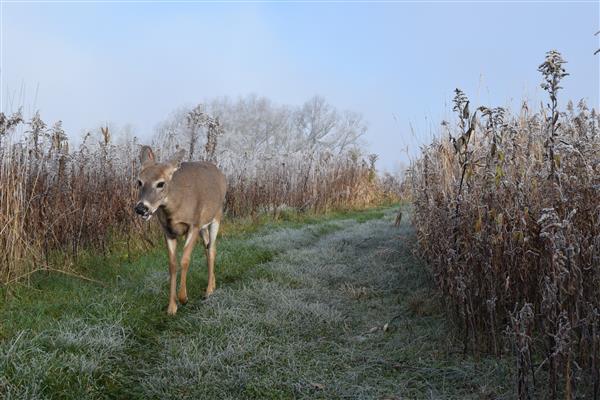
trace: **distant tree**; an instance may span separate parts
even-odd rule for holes
[[[327,152],[338,155],[360,147],[359,139],[366,133],[367,127],[359,113],[348,111],[339,111],[320,96],[315,96],[299,107],[273,104],[268,98],[251,95],[233,101],[226,97],[218,98],[193,108],[183,107],[175,110],[167,120],[158,125],[154,141],[156,146],[169,154],[181,147],[188,149],[190,159],[202,158],[197,152],[203,145],[206,151],[209,147],[217,160],[235,165],[239,168],[249,168],[252,163],[286,157],[292,157],[321,152]],[[218,146],[207,142],[207,129],[218,121],[219,137]]]

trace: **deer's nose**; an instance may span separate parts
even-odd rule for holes
[[[147,214],[148,210],[148,209],[142,202],[138,202],[134,209],[136,213],[140,215],[144,215]]]

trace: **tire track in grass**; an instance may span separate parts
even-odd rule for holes
[[[178,334],[166,331],[159,339],[160,345],[153,365],[147,365],[140,372],[139,384],[147,398],[396,398],[483,398],[504,393],[506,367],[491,359],[478,364],[473,360],[456,358],[454,345],[449,341],[442,313],[432,297],[430,280],[423,267],[411,254],[413,240],[411,228],[404,223],[399,229],[393,227],[394,214],[388,211],[383,218],[363,221],[351,220],[336,221],[337,229],[325,229],[325,235],[307,235],[293,229],[252,237],[248,242],[276,253],[273,259],[259,266],[263,273],[248,276],[237,285],[224,286],[207,301],[180,316],[176,323]]]
[[[247,399],[338,398],[375,399],[390,398],[481,399],[510,397],[510,359],[498,360],[484,357],[476,360],[461,355],[461,347],[454,344],[424,266],[412,255],[414,233],[405,218],[399,229],[393,226],[395,211],[358,213],[342,219],[320,221],[291,228],[267,227],[255,234],[221,239],[217,267],[218,290],[206,302],[200,299],[207,282],[202,251],[196,251],[189,277],[190,303],[180,308],[175,318],[165,315],[168,285],[165,254],[158,250],[133,263],[108,268],[107,286],[98,287],[61,277],[48,279],[38,294],[41,298],[27,297],[1,310],[15,325],[5,332],[25,332],[10,340],[0,341],[0,399],[4,391],[10,398]],[[36,311],[44,314],[33,319]]]

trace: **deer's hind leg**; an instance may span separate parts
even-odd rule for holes
[[[207,227],[205,227],[200,230],[200,234],[203,240],[205,252],[208,260],[208,251],[210,240],[209,228]]]
[[[210,296],[216,287],[216,282],[214,270],[214,266],[216,257],[216,240],[220,224],[218,220],[214,220],[209,226],[208,231],[209,240],[207,245],[205,241],[207,257],[208,275],[208,285],[206,291],[206,297]]]

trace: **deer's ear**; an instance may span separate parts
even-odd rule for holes
[[[169,165],[170,164],[176,169],[178,169],[186,154],[186,150],[181,149],[174,154],[169,161]]]
[[[152,150],[149,146],[142,146],[140,154],[140,160],[142,165],[150,164],[155,162],[155,156]]]

